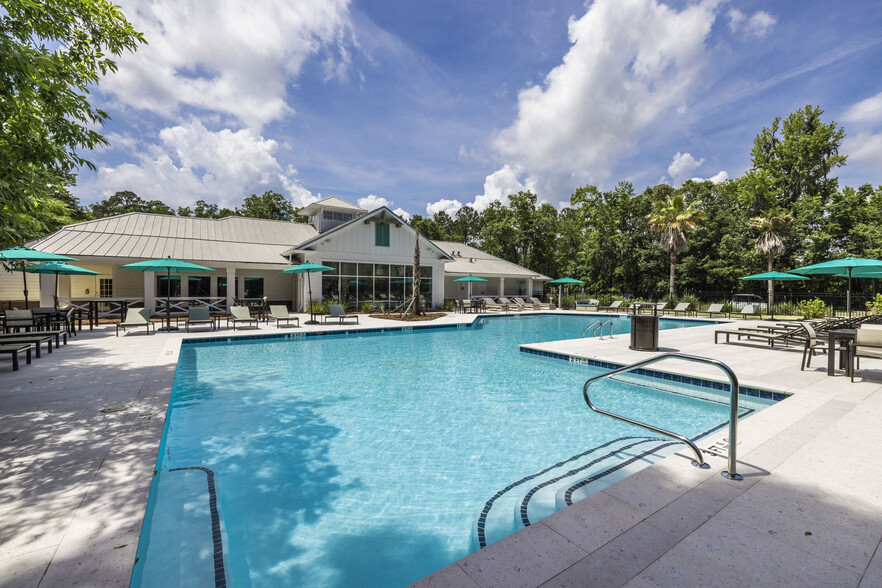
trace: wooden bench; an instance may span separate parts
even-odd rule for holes
[[[27,343],[19,343],[13,344],[0,344],[0,353],[6,354],[10,354],[12,358],[12,363],[13,371],[19,371],[19,353],[24,351],[26,354],[26,363],[31,364],[31,344]]]

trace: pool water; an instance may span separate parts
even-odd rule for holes
[[[481,318],[470,328],[187,344],[182,347],[133,579],[133,586],[213,586],[217,577],[234,586],[402,586],[414,581],[523,526],[525,515],[531,522],[622,477],[627,469],[574,489],[578,482],[629,458],[637,467],[653,460],[643,452],[666,445],[661,452],[682,449],[663,440],[649,440],[646,431],[592,412],[586,407],[581,392],[585,379],[606,370],[520,352],[519,344],[578,337],[593,317],[566,315]],[[629,375],[621,381],[605,380],[592,387],[592,399],[598,406],[693,437],[721,428],[728,419],[728,392]],[[762,408],[772,401],[744,397],[742,415]],[[679,328],[697,323],[662,319],[661,328]],[[616,335],[628,332],[628,318],[616,317]],[[556,479],[579,463],[579,474]]]

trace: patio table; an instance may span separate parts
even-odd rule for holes
[[[835,360],[836,342],[839,341],[839,369],[846,369],[846,375],[850,375],[851,364],[849,356],[849,343],[855,339],[856,329],[833,329],[828,332],[828,356],[827,375],[831,376],[835,375]]]

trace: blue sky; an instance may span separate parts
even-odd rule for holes
[[[266,0],[252,4],[231,0],[135,0],[122,2],[123,11],[150,44],[119,60],[119,72],[102,80],[93,97],[113,118],[104,130],[112,146],[87,155],[100,169],[81,172],[74,193],[86,204],[123,189],[179,207],[201,199],[233,207],[249,194],[272,189],[288,195],[297,206],[331,195],[371,208],[382,204],[405,213],[424,215],[469,205],[479,209],[520,189],[531,189],[543,200],[561,207],[575,188],[589,183],[607,189],[627,179],[639,190],[663,181],[676,185],[689,178],[732,179],[747,171],[752,140],[761,128],[807,104],[818,105],[848,133],[842,150],[850,159],[839,173],[841,185],[882,184],[882,7],[877,1],[661,2],[650,0],[543,1],[461,0]]]

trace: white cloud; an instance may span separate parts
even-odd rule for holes
[[[847,122],[862,123],[873,123],[882,121],[882,91],[874,96],[863,100],[855,104],[848,109],[843,116],[843,120]]]
[[[733,8],[728,11],[727,16],[729,20],[729,28],[732,33],[756,37],[762,37],[769,33],[777,22],[776,18],[767,12],[760,10],[749,17],[744,13],[736,8]]]
[[[455,216],[456,212],[463,206],[462,203],[457,200],[440,199],[441,200],[431,203],[426,206],[426,211],[429,217],[433,216],[437,213],[443,211],[451,216]]]
[[[729,177],[727,171],[721,171],[716,174],[708,178],[694,177],[689,179],[693,181],[700,182],[709,181],[714,184],[718,184],[726,181]]]
[[[382,207],[390,207],[393,203],[385,198],[370,194],[366,197],[359,198],[356,203],[360,207],[370,211]]]
[[[862,132],[847,138],[843,143],[843,152],[848,155],[849,161],[859,161],[867,163],[871,169],[882,171],[882,133]]]
[[[507,164],[500,169],[485,177],[484,193],[476,196],[474,202],[468,205],[480,212],[484,211],[494,201],[500,201],[504,204],[508,204],[508,196],[530,189],[519,181],[520,172]]]
[[[231,115],[246,124],[257,128],[292,111],[286,100],[286,84],[298,75],[306,59],[324,48],[336,46],[341,55],[337,59],[329,52],[324,65],[327,77],[344,77],[349,58],[342,40],[350,29],[347,0],[265,0],[255,3],[227,0],[127,0],[121,2],[123,11],[136,29],[143,32],[149,44],[140,46],[134,54],[127,54],[118,59],[119,71],[102,79],[101,89],[116,95],[124,104],[168,117],[184,105]]]
[[[288,193],[296,206],[303,206],[318,199],[297,180],[297,170],[291,166],[283,168],[274,157],[278,147],[277,142],[262,137],[250,130],[233,131],[226,129],[216,132],[206,129],[201,122],[193,120],[185,124],[163,129],[159,134],[160,144],[148,144],[135,153],[137,163],[126,163],[112,167],[102,166],[96,176],[78,184],[73,191],[85,202],[91,202],[121,190],[131,190],[146,200],[158,199],[172,206],[189,205],[200,199],[226,206],[238,206],[246,195],[267,190],[282,190]]]
[[[394,213],[402,218],[406,221],[410,221],[412,217],[412,215],[400,207],[393,210]]]
[[[696,169],[701,166],[705,159],[696,160],[690,153],[683,153],[677,152],[674,156],[672,161],[667,170],[672,179],[674,185],[679,185]]]
[[[705,41],[714,22],[717,1],[707,0],[677,11],[653,0],[596,0],[582,18],[569,20],[569,37],[572,45],[562,62],[547,75],[542,86],[533,86],[519,92],[517,120],[497,135],[494,145],[498,153],[510,167],[523,171],[543,196],[559,198],[580,184],[600,182],[609,175],[612,162],[632,146],[637,133],[675,108],[682,108],[690,89],[706,59]]]

